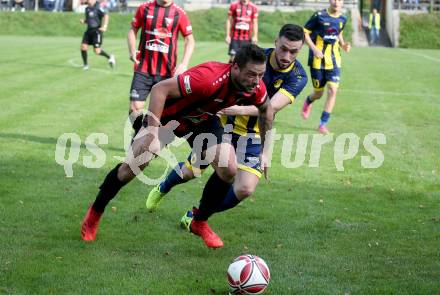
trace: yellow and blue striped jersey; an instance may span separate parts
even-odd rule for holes
[[[276,53],[272,47],[265,50],[267,58],[265,75],[264,73],[263,80],[266,87],[269,98],[272,97],[279,91],[288,97],[293,102],[303,89],[307,83],[308,78],[306,73],[300,62],[296,60],[287,68],[283,70],[275,70],[273,65],[271,63],[271,57]],[[223,125],[230,124],[233,126],[233,133],[240,135],[246,135],[249,133],[255,133],[258,138],[259,134],[259,126],[258,117],[254,116],[241,115],[239,116],[222,116],[221,120]]]
[[[330,70],[341,67],[341,56],[340,54],[338,36],[343,30],[347,21],[346,17],[342,15],[336,16],[331,16],[327,10],[322,10],[313,14],[313,15],[307,22],[304,27],[304,31],[309,34],[316,47],[323,52],[324,58],[321,59],[313,56],[313,50],[309,50],[309,56],[308,65],[314,69],[319,69]]]

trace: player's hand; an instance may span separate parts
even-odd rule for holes
[[[137,61],[137,53],[135,50],[135,52],[130,54],[129,59],[134,63],[137,65],[140,63],[138,59]]]
[[[260,156],[261,169],[263,170],[263,173],[266,180],[269,181],[269,173],[268,175],[269,169],[269,158],[264,151]]]
[[[231,42],[231,37],[230,36],[226,36],[225,41],[227,45],[228,43],[228,46]]]
[[[99,28],[99,31],[104,32],[106,32],[107,28],[107,26],[103,26]]]
[[[240,110],[241,110],[240,106],[235,105],[227,108],[225,108],[223,109],[218,112],[219,115],[241,115]]]
[[[148,128],[141,129],[140,136],[145,136],[144,143],[147,147],[147,151],[154,155],[157,155],[160,151],[160,146],[161,146],[159,138],[159,127],[151,126],[146,127]]]
[[[252,37],[252,42],[253,44],[257,44],[258,42],[258,38],[256,37]]]
[[[350,43],[346,43],[342,45],[343,50],[348,53],[351,49],[351,45]]]
[[[319,58],[323,58],[324,56],[321,50],[315,49],[313,49],[313,53],[315,57]]]
[[[185,65],[181,63],[182,64],[177,65],[174,72],[174,76],[180,75],[181,74],[187,70],[187,65]]]

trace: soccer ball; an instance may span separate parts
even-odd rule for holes
[[[231,294],[262,294],[269,283],[270,279],[270,274],[269,269],[264,260],[257,256],[247,254],[236,257],[229,266],[227,273],[229,288]]]

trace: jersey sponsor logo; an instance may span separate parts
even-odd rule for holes
[[[163,39],[163,38],[170,37],[170,38],[172,37],[172,33],[166,28],[155,28],[154,31],[152,31],[146,30],[145,33],[156,36]]]
[[[322,38],[326,41],[327,40],[337,40],[338,38],[338,31],[334,28],[331,27],[325,30],[326,35]]]
[[[148,50],[153,51],[155,51],[167,54],[169,51],[169,45],[157,39],[153,39],[148,41],[147,40],[145,48]]]
[[[247,10],[247,15],[251,16],[250,15],[252,14],[252,10]]]
[[[323,39],[325,40],[323,41],[336,40],[338,39],[338,36],[336,35],[325,35]]]
[[[239,30],[249,30],[249,24],[245,22],[237,22],[235,26],[236,29]]]
[[[188,93],[186,94],[191,94],[192,92],[191,86],[190,83],[190,77],[189,75],[185,75],[184,77],[184,81],[185,91]]]
[[[149,19],[153,19],[155,17],[152,15],[147,15],[148,20]]]

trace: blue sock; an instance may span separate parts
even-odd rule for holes
[[[320,125],[326,125],[328,122],[330,118],[330,116],[331,114],[325,111],[323,111],[321,117],[320,121]]]
[[[232,184],[227,194],[220,205],[220,206],[217,207],[216,212],[221,212],[230,209],[234,207],[240,203],[240,201],[237,197],[232,186]]]
[[[187,180],[184,180],[181,176],[177,174],[176,169],[173,169],[167,176],[165,180],[160,183],[160,191],[163,193],[168,193],[174,186],[187,182]],[[185,163],[181,162],[177,164],[181,169]]]

